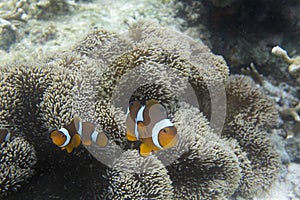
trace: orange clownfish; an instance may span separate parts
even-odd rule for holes
[[[127,139],[130,141],[136,141],[138,140],[142,142],[140,146],[140,154],[143,156],[148,156],[152,151],[157,152],[158,150],[170,148],[176,145],[178,140],[177,131],[176,127],[173,124],[168,118],[164,107],[155,100],[152,99],[146,102],[146,105],[141,105],[138,101],[131,102],[129,107],[126,120],[127,132]]]
[[[3,142],[9,141],[15,134],[16,133],[7,129],[3,128],[4,129],[0,129],[0,144]]]
[[[95,124],[88,122],[82,122],[81,118],[75,117],[74,117],[70,123],[70,124],[63,126],[61,129],[57,130],[53,130],[50,135],[52,142],[63,150],[66,149],[67,152],[70,153],[74,150],[73,149],[79,146],[82,141],[83,146],[84,145],[91,145],[92,143],[93,142],[97,144],[102,147],[106,146],[108,142],[108,139],[106,135],[102,132],[100,132],[100,133],[95,130],[96,128]]]

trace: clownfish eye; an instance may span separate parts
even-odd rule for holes
[[[163,133],[167,133],[167,130],[166,129],[162,129]]]

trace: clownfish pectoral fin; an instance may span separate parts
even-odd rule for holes
[[[66,146],[66,150],[69,154],[70,153],[73,151],[74,147],[70,145]]]
[[[81,139],[79,135],[80,134],[75,134],[72,138],[69,144],[65,147],[62,148],[66,149],[67,152],[70,153],[72,152],[74,148],[78,147],[80,145]]]
[[[127,140],[132,141],[137,141],[137,139],[131,132],[127,131],[126,138],[127,136]]]
[[[139,153],[140,151],[140,155],[145,156],[143,157],[150,155],[151,151],[152,151],[152,149],[144,143],[143,142],[140,146]]]
[[[81,138],[79,134],[75,134],[72,138],[70,142],[70,145],[74,147],[72,148],[75,148],[79,146],[81,141]]]

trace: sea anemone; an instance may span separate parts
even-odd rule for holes
[[[99,30],[94,31],[69,52],[64,52],[61,56],[50,58],[38,67],[22,65],[10,68],[6,67],[1,76],[1,123],[18,130],[33,143],[40,158],[41,167],[51,175],[65,170],[71,176],[53,177],[53,181],[63,179],[70,186],[75,183],[82,185],[84,181],[88,180],[101,189],[89,188],[95,198],[132,198],[185,199],[189,198],[216,199],[227,198],[235,194],[247,197],[253,197],[269,187],[278,174],[280,166],[279,156],[266,134],[267,128],[273,125],[278,114],[270,100],[259,91],[248,77],[240,76],[229,76],[229,70],[223,58],[215,55],[202,43],[194,40],[176,31],[161,27],[155,23],[139,22],[131,26],[128,33],[120,34]],[[179,141],[175,147],[154,153],[148,157],[142,157],[137,153],[138,143],[132,143],[126,140],[126,114],[129,101],[137,101],[144,102],[154,98],[167,109],[168,117],[178,130]],[[67,155],[53,145],[49,139],[49,130],[57,129],[70,122],[74,116],[80,116],[83,120],[95,123],[97,131],[103,131],[109,139],[108,145],[103,148],[94,144],[85,148],[79,147],[71,155]],[[63,191],[61,195],[57,190],[52,192],[61,197],[75,195],[70,191]],[[97,171],[97,167],[100,169],[95,176],[85,170]],[[93,162],[91,166],[86,165]]]

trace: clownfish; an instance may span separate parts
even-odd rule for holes
[[[91,145],[92,143],[93,142],[97,144],[102,147],[106,146],[108,142],[108,139],[106,135],[102,132],[98,132],[97,133],[95,124],[88,122],[82,122],[81,118],[75,117],[74,117],[69,124],[64,126],[60,129],[58,130],[54,130],[50,133],[50,137],[52,140],[52,142],[63,150],[66,149],[67,152],[70,153],[74,150],[73,149],[79,146],[82,141],[83,146],[84,145]]]
[[[141,105],[141,103],[137,101],[131,102],[128,109],[126,121],[127,131],[126,136],[129,141],[136,141],[138,140],[142,142],[139,149],[141,156],[148,156],[152,151],[156,152],[159,150],[170,148],[176,145],[178,140],[177,131],[176,127],[173,124],[168,118],[164,107],[155,100],[151,99],[152,100],[147,101],[145,105]]]
[[[0,129],[0,143],[8,141],[15,135],[15,132],[11,131],[7,129],[3,128],[4,129]]]

